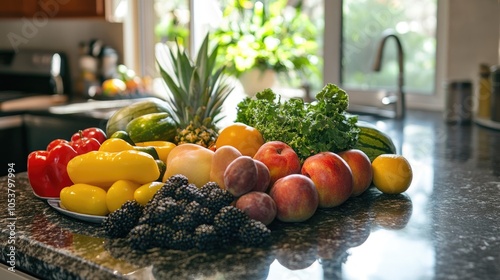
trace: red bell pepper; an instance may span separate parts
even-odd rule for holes
[[[58,197],[59,195],[56,189],[52,187],[48,174],[46,171],[48,151],[40,150],[32,152],[28,155],[27,168],[27,172],[29,181],[32,188],[35,194],[41,197]]]
[[[43,151],[43,150],[31,152],[28,157],[27,167],[28,177],[31,186],[35,194],[41,197],[47,198],[49,197],[54,198],[59,196],[60,191],[64,188],[73,184],[67,173],[66,168],[68,162],[78,154],[68,143],[60,143],[49,151]]]
[[[83,130],[81,130],[73,134],[70,140],[74,142],[82,138],[92,138],[96,139],[101,145],[107,138],[107,136],[105,132],[101,129],[97,127],[90,127],[92,128],[87,128]]]
[[[78,155],[83,154],[84,154],[91,151],[97,150],[100,148],[100,144],[97,139],[93,138],[82,137],[80,138],[70,142],[69,144],[74,148]]]
[[[68,141],[64,139],[55,139],[49,143],[46,150],[33,151],[28,155],[27,169],[28,177],[31,186],[35,194],[41,197],[48,198],[55,198],[59,197],[60,192],[63,188],[73,184],[67,173],[66,167],[69,161],[77,155],[86,153],[90,151],[98,150],[100,146],[99,139],[90,137],[84,137],[81,130],[78,134],[79,138],[74,137],[74,141]],[[99,138],[103,135],[97,134]]]

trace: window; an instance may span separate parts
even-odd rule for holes
[[[334,0],[325,2],[325,9],[330,16],[325,18],[325,31],[324,74],[325,82],[332,82],[338,84],[348,92],[350,97],[350,104],[383,107],[381,99],[392,91],[397,89],[397,75],[398,71],[395,44],[392,38],[388,39],[383,55],[381,72],[377,73],[372,70],[377,46],[384,31],[388,29],[393,29],[401,40],[405,54],[405,67],[404,88],[406,95],[407,107],[419,108],[438,109],[442,107],[442,98],[443,91],[435,82],[442,80],[444,61],[444,55],[438,56],[446,47],[445,42],[438,43],[436,38],[443,38],[438,34],[443,33],[447,17],[446,9],[447,1],[427,0],[410,1],[402,0]]]
[[[350,93],[350,103],[371,105],[380,103],[382,90],[390,91],[395,89],[397,84],[397,70],[395,42],[388,40],[384,52],[381,71],[377,73],[371,69],[375,55],[376,47],[384,30],[392,28],[401,39],[405,53],[405,89],[408,105],[417,104],[416,107],[428,107],[429,103],[438,108],[442,105],[436,101],[436,81],[439,75],[436,69],[439,65],[436,60],[439,45],[436,41],[439,23],[438,8],[441,4],[434,0],[303,0],[303,9],[310,17],[319,30],[320,35],[317,40],[320,47],[317,54],[322,60],[323,64],[318,64],[320,77],[312,80],[312,93],[316,92],[326,83],[336,83]],[[155,32],[154,42],[163,42],[181,34],[190,49],[196,49],[205,33],[221,22],[222,12],[226,0],[157,0],[153,1],[138,1],[137,5],[142,8],[142,18],[152,21],[144,11],[150,11],[154,8],[145,8],[153,2],[158,20],[153,24],[154,28],[139,29],[143,32]],[[149,66],[143,66],[151,70],[155,60],[148,59]],[[295,4],[298,0],[291,0],[287,3]],[[155,47],[149,46],[146,50],[153,50]],[[151,58],[151,54],[144,56]]]
[[[405,88],[407,92],[414,92],[426,94],[432,94],[434,90],[436,40],[435,32],[436,28],[436,0],[392,0],[376,1],[344,0],[342,4],[343,33],[342,38],[342,64],[341,83],[345,86],[351,88],[365,88],[370,89],[393,88],[399,71],[398,67],[396,43],[389,38],[384,49],[381,71],[377,72],[373,70],[373,63],[382,34],[387,31],[392,32],[400,38],[404,52]]]

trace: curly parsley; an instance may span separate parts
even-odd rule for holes
[[[238,104],[236,122],[241,122],[256,128],[261,132],[266,141],[281,141],[286,143],[296,151],[301,161],[314,154],[324,151],[338,152],[353,147],[358,140],[359,129],[356,125],[357,116],[348,115],[346,111],[348,104],[348,96],[346,92],[333,84],[327,84],[316,96],[316,101],[308,103],[299,98],[290,99],[282,102],[281,96],[275,94],[270,88],[256,94],[256,99],[247,97]]]

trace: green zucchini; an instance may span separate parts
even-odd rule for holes
[[[353,148],[358,149],[362,151],[367,154],[371,161],[372,161],[378,156],[382,154],[396,154],[397,152],[396,148],[392,140],[388,135],[377,128],[373,125],[369,123],[358,121],[357,125],[360,129],[360,132],[358,136],[358,140],[356,144]]]
[[[136,143],[151,141],[164,141],[173,142],[175,137],[177,134],[177,126],[175,122],[169,113],[153,113],[145,115],[136,118],[129,122],[125,130],[133,141]]]
[[[159,178],[155,181],[162,182],[164,175],[166,171],[166,165],[164,161],[157,159],[156,162],[160,172],[160,175]]]
[[[125,141],[130,144],[130,145],[135,146],[135,144],[130,137],[127,132],[123,130],[120,130],[113,133],[110,138],[119,138]]]
[[[129,122],[136,118],[150,113],[169,112],[168,104],[164,101],[158,98],[148,98],[148,99],[139,101],[129,105],[121,108],[114,112],[108,120],[106,126],[106,135],[112,135],[117,131],[124,130]]]

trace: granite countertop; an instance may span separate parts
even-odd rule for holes
[[[145,253],[133,252],[122,241],[105,239],[99,225],[73,219],[57,212],[44,201],[32,195],[25,173],[15,173],[15,209],[9,209],[7,193],[7,176],[0,179],[2,206],[1,219],[0,258],[4,264],[10,259],[9,235],[14,235],[15,268],[45,279],[309,279],[499,279],[500,269],[500,132],[475,125],[454,125],[444,123],[440,113],[411,111],[405,120],[370,120],[393,137],[399,152],[406,156],[413,168],[414,178],[409,190],[401,195],[383,195],[372,187],[360,197],[352,198],[342,205],[333,209],[319,210],[308,222],[292,224],[274,223],[270,225],[272,236],[271,245],[261,248],[245,248],[237,246],[226,250],[207,253],[196,251],[152,250]]]

